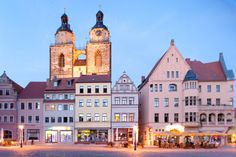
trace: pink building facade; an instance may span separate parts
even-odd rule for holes
[[[17,140],[17,98],[19,94],[22,89],[22,87],[13,81],[7,76],[5,72],[0,76],[0,139],[1,141],[0,142],[4,140]]]
[[[37,143],[42,143],[43,141],[43,110],[44,104],[43,106],[44,91],[46,87],[46,82],[30,82],[24,89],[20,94],[18,101],[18,124],[24,126],[23,133],[23,141],[28,144],[32,142]]]
[[[142,82],[139,87],[140,114],[140,124],[141,140],[147,145],[154,145],[157,140],[162,136],[183,135],[177,139],[179,143],[184,142],[184,137],[188,136],[204,134],[209,135],[222,135],[227,133],[234,123],[234,75],[232,71],[227,69],[224,61],[223,54],[221,53],[218,61],[209,63],[203,63],[199,61],[192,61],[188,59],[185,60],[176,47],[172,39],[169,49],[166,52],[157,62],[147,77],[142,77]],[[223,139],[220,143],[224,143]]]

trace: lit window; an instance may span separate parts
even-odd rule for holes
[[[134,122],[134,113],[129,113],[129,122]]]
[[[114,117],[116,122],[119,122],[120,120],[120,114],[119,113],[115,113],[115,117]]]

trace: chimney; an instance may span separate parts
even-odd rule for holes
[[[176,45],[174,43],[174,39],[171,39],[171,41],[170,45],[172,46]]]
[[[48,77],[46,80],[46,85],[48,86],[50,82],[50,79]]]
[[[188,62],[190,61],[190,58],[188,58],[184,59]]]
[[[141,76],[141,83],[143,83],[145,79],[145,76]]]

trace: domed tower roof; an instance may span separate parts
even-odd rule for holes
[[[103,19],[104,15],[102,11],[100,10],[99,10],[96,15],[96,23],[92,28],[92,29],[97,28],[103,28],[107,30],[109,30],[107,28],[103,23]]]
[[[58,33],[60,31],[67,31],[72,33],[72,30],[70,28],[70,24],[68,22],[69,20],[67,14],[64,13],[61,17],[61,26],[58,28],[56,33]]]

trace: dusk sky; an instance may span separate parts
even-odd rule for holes
[[[99,9],[99,4],[104,14],[104,23],[109,29],[111,34],[112,50],[112,75],[113,83],[117,80],[124,70],[129,74],[138,86],[141,75],[147,75],[156,62],[163,54],[168,49],[171,38],[175,39],[175,43],[179,50],[185,58],[189,58],[199,60],[203,62],[210,62],[218,60],[220,52],[223,52],[227,67],[236,73],[235,61],[236,57],[235,47],[236,43],[236,0],[130,0],[88,0],[84,1],[80,0],[23,0],[1,0],[0,11],[1,18],[0,23],[0,72],[6,71],[9,77],[24,87],[31,81],[45,81],[49,76],[49,48],[50,44],[54,43],[54,35],[56,31],[61,24],[60,18],[66,7],[66,13],[69,17],[69,22],[76,38],[76,47],[84,47],[89,37],[89,32],[91,28],[96,23],[95,14]]]

